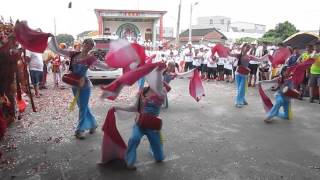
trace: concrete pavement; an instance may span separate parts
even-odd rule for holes
[[[263,120],[265,115],[256,89],[250,87],[247,98],[249,105],[239,109],[234,107],[235,84],[220,82],[204,82],[206,95],[198,104],[188,95],[188,80],[184,79],[172,80],[172,90],[169,95],[169,108],[162,111],[161,116],[164,121],[163,131],[166,140],[164,145],[166,156],[165,163],[155,163],[149,153],[148,141],[145,137],[138,148],[137,172],[124,170],[122,162],[115,162],[106,166],[97,165],[101,156],[100,151],[103,132],[99,129],[96,134],[87,136],[83,141],[75,139],[72,128],[76,126],[77,112],[68,113],[66,108],[72,97],[71,90],[47,90],[43,91],[44,96],[37,100],[40,112],[25,115],[23,120],[14,124],[9,130],[8,136],[1,143],[1,148],[5,151],[4,156],[6,162],[1,162],[0,179],[120,179],[169,179],[203,180],[220,179],[230,180],[255,179],[320,179],[320,104],[311,104],[306,101],[293,100],[293,121],[277,120],[271,124],[265,124]],[[135,88],[126,88],[123,94],[117,102],[99,101],[100,89],[96,86],[93,90],[90,104],[101,128],[108,108],[113,104],[127,104],[131,102],[135,92]],[[123,112],[117,112],[117,126],[125,141],[129,138],[133,121],[132,114]]]

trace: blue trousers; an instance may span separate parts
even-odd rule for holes
[[[138,80],[138,84],[139,90],[142,90],[144,88],[145,78],[144,77]]]
[[[79,109],[79,121],[76,131],[81,131],[88,130],[92,128],[96,128],[97,127],[97,123],[88,106],[90,94],[91,94],[91,90],[89,86],[87,87],[80,88],[80,93],[79,97],[77,101],[77,105]],[[74,96],[76,96],[78,89],[78,88],[73,87],[72,89]]]
[[[245,101],[246,103],[245,96],[245,90],[247,75],[244,75],[237,73],[235,76],[237,92],[236,99],[236,103],[234,104],[239,105],[244,105]]]
[[[136,151],[138,146],[143,135],[146,135],[149,141],[153,155],[156,161],[160,161],[164,160],[163,146],[162,145],[160,141],[160,131],[156,131],[151,129],[144,129],[140,128],[136,123],[133,127],[132,134],[129,140],[125,159],[127,163],[129,166],[133,166],[136,161],[136,157],[137,155]]]
[[[267,113],[268,118],[270,118],[270,119],[276,116],[285,119],[289,119],[289,110],[290,100],[281,94],[279,93],[277,93],[275,97],[275,103],[271,110]],[[282,106],[283,108],[283,112],[279,112],[279,111]]]

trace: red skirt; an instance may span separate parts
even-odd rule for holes
[[[138,118],[137,125],[138,123],[139,127],[146,129],[161,130],[162,126],[162,120],[159,118],[153,115],[148,114],[144,113],[140,113]]]
[[[81,87],[83,87],[85,83],[85,78],[71,73],[72,74],[64,74],[62,78],[62,80],[63,82],[72,86]]]
[[[250,73],[250,69],[247,67],[242,66],[238,66],[237,71],[237,72],[241,74],[248,75]]]

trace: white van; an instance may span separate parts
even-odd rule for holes
[[[116,79],[120,76],[122,75],[122,69],[120,68],[114,68],[110,67],[109,69],[105,70],[103,70],[97,67],[93,66],[88,69],[87,74],[88,78],[92,80],[104,79],[108,79],[112,80]],[[93,39],[95,43],[95,48],[92,50],[95,52],[93,52],[97,59],[101,61],[105,61],[105,55],[108,53],[110,41],[111,43],[113,40],[117,40],[117,38],[113,36],[97,36],[92,38]]]

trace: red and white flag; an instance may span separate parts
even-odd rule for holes
[[[107,98],[111,100],[115,100],[119,94],[121,90],[125,85],[129,86],[135,83],[136,81],[145,76],[155,69],[156,68],[163,65],[163,63],[156,63],[152,64],[143,64],[145,65],[139,67],[124,74],[110,84],[105,86],[101,86],[101,88],[104,92],[103,93],[102,98]]]
[[[212,55],[216,55],[214,54],[217,53],[219,57],[227,58],[228,57],[230,53],[230,49],[221,44],[217,44],[212,48],[211,49]]]
[[[284,64],[287,59],[291,56],[291,50],[290,52],[289,48],[279,48],[272,57],[273,58],[270,58],[272,65],[274,68],[281,64]]]
[[[115,108],[110,108],[108,112],[102,129],[104,133],[103,137],[102,148],[102,163],[107,163],[113,160],[118,160],[116,159],[124,160],[127,147],[127,146],[120,134],[116,126],[115,112]]]
[[[200,76],[198,70],[196,69],[195,71],[194,69],[193,76],[190,80],[189,87],[189,92],[192,97],[198,102],[201,98],[203,96],[205,96],[204,91],[204,90]]]
[[[43,53],[47,47],[48,45],[48,43],[49,33],[47,33],[39,32],[28,27],[27,23],[25,22],[21,22],[17,21],[14,28],[14,33],[18,42],[26,49],[32,51],[32,52]]]
[[[105,57],[105,61],[110,67],[117,68],[124,68],[126,72],[127,71],[134,69],[139,65],[143,65],[147,59],[147,56],[146,56],[144,47],[136,43],[129,43],[128,41],[124,40],[116,40],[118,41],[111,42],[109,47],[109,51]]]

